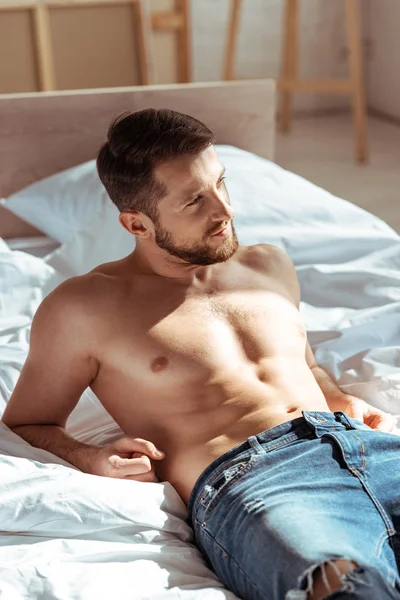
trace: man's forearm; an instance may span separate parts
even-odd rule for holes
[[[15,427],[11,430],[33,446],[47,451],[56,455],[85,472],[90,472],[90,465],[92,461],[93,453],[98,448],[81,443],[69,436],[62,427],[50,425],[28,425]]]
[[[340,410],[343,402],[346,396],[346,393],[342,391],[339,387],[326,371],[322,367],[314,366],[311,370],[320,388],[324,395],[329,407],[333,411]]]

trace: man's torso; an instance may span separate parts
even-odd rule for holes
[[[155,465],[158,478],[171,482],[186,503],[199,474],[216,458],[251,435],[301,415],[301,410],[329,410],[324,397],[305,360],[306,334],[293,295],[292,286],[271,252],[252,247],[241,247],[231,259],[220,265],[211,279],[189,287],[165,278],[136,274],[132,277],[127,274],[125,261],[101,266],[96,271],[98,290],[93,319],[99,368],[91,387],[105,408],[128,436],[148,439],[165,452],[165,459]]]

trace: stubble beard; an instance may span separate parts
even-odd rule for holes
[[[191,264],[199,265],[203,266],[223,262],[231,258],[238,248],[239,244],[236,232],[232,223],[230,224],[231,228],[231,233],[225,237],[219,246],[215,248],[207,246],[207,241],[210,235],[205,236],[204,241],[197,244],[191,244],[191,248],[183,245],[177,246],[174,241],[170,233],[163,230],[158,222],[155,222],[155,241],[159,247],[165,250],[171,255],[181,259]]]

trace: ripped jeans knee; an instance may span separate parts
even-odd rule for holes
[[[284,600],[338,600],[343,599],[380,600],[400,600],[400,593],[386,581],[378,570],[370,566],[361,566],[350,560],[346,559],[339,560],[335,559],[311,566],[300,577],[298,582],[299,588],[288,591]]]

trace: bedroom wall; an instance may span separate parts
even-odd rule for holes
[[[300,42],[300,60],[301,76],[308,77],[342,78],[347,76],[346,36],[344,14],[344,0],[299,0],[301,21]],[[237,78],[277,77],[280,72],[282,36],[283,0],[243,0],[243,16],[240,32],[236,74]],[[228,14],[229,0],[203,0],[192,2],[192,16],[194,24],[194,76],[196,80],[214,80],[219,78],[222,71],[222,60]],[[299,110],[328,109],[350,105],[347,97],[306,94],[298,94],[295,99],[295,107]]]
[[[400,72],[399,63],[400,45],[399,41],[400,21],[400,0],[368,0],[366,7],[368,21],[369,35],[371,39],[371,58],[368,76],[368,97],[370,107],[396,119],[400,119]]]
[[[58,88],[63,89],[131,85],[139,83],[132,12],[130,6],[90,7],[85,8],[67,7],[50,11]],[[347,72],[344,13],[344,0],[300,0],[301,14],[301,75],[313,77],[344,77]],[[283,0],[243,0],[243,16],[240,32],[236,76],[242,78],[277,77],[280,70]],[[36,90],[37,83],[34,69],[32,37],[32,25],[27,13],[6,13],[0,10],[0,93]],[[221,78],[223,52],[228,14],[229,0],[192,0],[193,52],[193,77],[195,81],[217,80]],[[172,33],[157,33],[154,39],[157,83],[176,81],[176,42]],[[295,108],[302,110],[326,109],[348,106],[349,101],[346,97],[323,95],[299,94],[295,100]],[[168,10],[175,0],[151,0],[151,10]]]
[[[135,41],[135,20],[131,5],[100,6],[95,0],[87,0],[87,7],[75,7],[72,0],[69,6],[50,9],[50,24],[57,89],[74,89],[136,85],[140,83],[137,52]],[[35,49],[33,31],[33,18],[28,10],[8,11],[0,10],[0,93],[35,91],[39,88],[35,66]],[[157,84],[177,81],[176,48],[176,39],[173,33],[156,32],[153,38],[153,45],[157,58]],[[169,11],[173,5],[174,0],[148,0],[152,11]],[[19,0],[0,0],[0,4],[15,5],[21,4]],[[52,3],[65,3],[65,0],[52,0]]]

